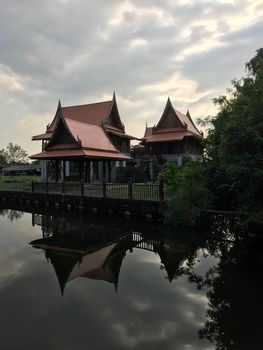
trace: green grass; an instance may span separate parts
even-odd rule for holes
[[[40,182],[42,177],[38,176],[5,176],[1,175],[0,178],[0,190],[27,190],[31,189],[31,183],[32,181],[36,182]]]

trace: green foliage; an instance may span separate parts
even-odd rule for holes
[[[0,174],[0,185],[3,186],[4,184],[13,183],[25,183],[33,181],[36,182],[41,182],[41,177],[39,176],[1,176]]]
[[[8,165],[15,164],[23,164],[28,163],[28,155],[26,151],[20,146],[16,144],[10,143],[9,143],[5,149],[0,150],[0,163],[5,165],[6,164],[10,164]]]
[[[41,182],[41,177],[39,176],[9,176],[11,177],[5,176],[0,176],[0,190],[30,190],[32,181],[37,182]]]
[[[216,117],[209,120],[213,127],[209,130],[205,145],[207,159],[206,170],[206,183],[208,188],[215,194],[216,204],[217,208],[230,209],[240,209],[254,211],[263,207],[263,184],[262,180],[263,176],[263,65],[263,49],[259,49],[255,57],[246,65],[248,73],[247,76],[237,81],[232,81],[232,88],[228,91],[229,95],[219,97],[213,101],[219,106],[219,112]]]
[[[163,180],[165,185],[165,191],[168,196],[172,195],[172,194],[176,187],[176,177],[178,170],[179,169],[177,165],[173,163],[165,163],[162,170],[159,174],[159,180]]]
[[[160,173],[159,178],[165,181],[165,192],[167,200],[167,204],[168,208],[166,212],[166,221],[171,224],[179,226],[188,227],[194,226],[198,221],[201,209],[209,209],[212,205],[212,197],[208,190],[204,187],[203,172],[203,167],[202,163],[192,161],[188,161],[182,168],[174,164],[168,163],[165,164],[162,172]]]

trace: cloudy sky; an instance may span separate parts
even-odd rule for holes
[[[119,109],[127,132],[139,137],[143,135],[146,121],[150,125],[157,122],[169,95],[175,107],[183,112],[189,109],[194,119],[206,116],[215,112],[211,99],[224,93],[233,78],[239,78],[244,72],[244,64],[255,55],[255,50],[262,46],[263,30],[263,0],[96,0],[47,0],[43,1],[27,0],[12,0],[8,2],[1,0],[0,24],[0,94],[1,112],[0,148],[5,147],[9,141],[20,144],[31,154],[39,151],[41,144],[31,141],[31,136],[43,132],[46,126],[53,118],[59,98],[63,106],[95,102],[111,98],[114,89],[116,92]]]

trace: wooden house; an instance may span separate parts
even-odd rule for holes
[[[47,126],[45,133],[32,137],[33,141],[42,140],[42,152],[31,156],[31,158],[41,160],[41,171],[43,179],[51,181],[75,181],[92,182],[98,180],[102,180],[114,182],[116,175],[116,168],[126,166],[126,161],[130,159],[130,140],[135,138],[126,134],[124,125],[121,120],[119,113],[115,95],[114,92],[112,100],[101,102],[81,105],[62,107],[59,101],[56,113],[51,124]]]
[[[196,127],[190,115],[189,111],[184,115],[173,107],[169,97],[168,99],[164,111],[158,123],[152,127],[146,127],[144,136],[141,143],[145,146],[145,154],[151,159],[156,159],[166,161],[173,162],[179,165],[183,164],[184,157],[188,156],[194,159],[201,159],[203,152],[203,148],[202,144],[203,136],[201,132]]]

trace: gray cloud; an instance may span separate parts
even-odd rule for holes
[[[185,110],[190,105],[198,111],[204,103],[211,106],[211,92],[218,94],[223,93],[232,78],[240,76],[245,62],[254,55],[256,49],[261,45],[262,19],[260,15],[262,8],[259,2],[244,0],[237,2],[183,1],[129,0],[121,2],[116,0],[83,1],[49,0],[37,3],[31,0],[21,2],[17,0],[3,6],[0,15],[1,26],[0,37],[0,88],[1,118],[5,123],[5,130],[1,130],[1,147],[10,141],[16,140],[25,147],[33,152],[37,150],[37,144],[29,142],[31,134],[39,133],[52,118],[59,98],[64,105],[93,102],[110,96],[115,88],[119,97],[119,107],[128,132],[142,136],[145,122],[155,123],[159,117],[167,98],[161,94],[170,94],[176,106]],[[194,84],[192,100],[189,96],[186,103],[177,93],[183,78],[188,80],[188,84]],[[164,85],[172,76],[176,76],[173,86],[158,89],[158,83]],[[142,87],[155,85],[156,89],[142,90]],[[202,115],[196,113],[192,110],[193,117]],[[25,127],[27,123],[31,123],[31,129]],[[204,95],[208,97],[202,101]]]

